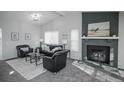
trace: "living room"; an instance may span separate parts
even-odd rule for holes
[[[123,6],[123,2],[119,1],[106,0],[102,1],[96,0],[58,0],[20,0],[22,1],[14,0],[1,0],[0,7],[0,83],[0,91],[6,93],[11,92],[15,93],[20,92],[18,93],[28,92],[32,93],[37,92],[43,92],[48,93],[52,92],[59,93],[57,92],[64,93],[64,92],[71,93],[83,92],[90,93],[97,93],[101,92],[104,93],[109,92],[116,93],[121,91],[123,92],[124,71],[123,54],[123,28],[124,17]],[[50,67],[59,68],[59,70],[57,69],[52,70],[47,68],[49,63]],[[67,50],[67,52],[63,54],[63,50]],[[51,54],[46,56],[45,52],[46,53]],[[54,47],[51,51],[51,49],[54,45]],[[64,62],[64,65],[60,64]],[[54,50],[58,49],[57,52]],[[45,51],[50,49],[50,51]],[[63,55],[60,57],[61,53]]]
[[[16,11],[0,11],[0,18],[1,40],[2,44],[1,51],[1,60],[3,60],[1,63],[1,81],[20,82],[20,81],[25,82],[29,81],[30,82],[37,82],[35,81],[42,82],[40,81],[47,82],[60,82],[64,81],[67,82],[71,81],[72,82],[76,81],[85,82],[91,82],[95,81],[96,82],[101,81],[103,82],[108,81],[115,82],[119,82],[124,80],[124,73],[123,68],[124,70],[123,55],[123,26],[124,12],[94,12],[72,11]],[[50,50],[46,46],[56,45],[54,44],[62,46],[63,50],[68,50],[67,57],[66,65],[59,71],[54,73],[47,69],[43,68],[45,55],[43,54],[38,62],[42,64],[36,65],[30,61],[25,61],[26,56],[19,58],[16,47],[20,45],[29,45],[33,50],[34,53],[37,48],[39,52],[41,48],[46,50]],[[108,53],[101,58],[100,59],[101,53],[98,52],[104,50],[98,50],[97,59],[95,59],[96,62],[92,62],[95,60],[87,57],[89,48],[86,47],[89,45],[97,45],[97,47],[101,46],[105,46],[109,47],[103,51],[109,51],[109,56]],[[102,30],[108,32],[101,35],[94,33],[96,34],[91,34],[90,30],[99,30],[95,28],[100,28],[102,23]],[[30,60],[33,55],[28,55]],[[102,62],[106,57],[107,62]],[[36,61],[38,60],[32,59]],[[90,28],[93,27],[93,29]],[[36,69],[36,71],[33,70]]]

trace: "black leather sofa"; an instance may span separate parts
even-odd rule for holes
[[[17,52],[17,56],[23,58],[24,56],[25,58],[27,54],[33,52],[33,48],[29,48],[31,47],[28,45],[18,45],[17,47],[16,45]],[[22,50],[25,48],[27,48],[27,50]]]
[[[55,53],[54,54],[52,57],[44,56],[43,59],[43,67],[49,71],[51,72],[55,72],[55,73],[59,71],[65,67],[66,65],[67,55],[69,51],[70,50],[61,50],[63,51],[59,51]]]
[[[52,57],[55,52],[56,52],[58,51],[53,52],[51,52],[51,50],[57,47],[61,47],[63,51],[63,45],[46,45],[48,46],[50,51],[43,50],[42,48],[39,49],[41,54],[44,54],[46,56]],[[57,50],[59,51],[61,50]]]

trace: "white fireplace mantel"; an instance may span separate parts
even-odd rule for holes
[[[102,40],[107,39],[111,39],[112,40],[113,39],[118,40],[120,38],[118,37],[81,37],[81,39],[104,39]]]

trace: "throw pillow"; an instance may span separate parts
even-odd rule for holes
[[[45,45],[40,46],[42,47],[42,50],[44,50]]]
[[[49,46],[45,45],[44,48],[45,51],[50,51]]]
[[[29,48],[27,47],[25,48],[21,48],[21,50],[25,51],[29,51]]]
[[[52,52],[56,52],[62,50],[62,48],[61,47],[57,47],[51,50]]]

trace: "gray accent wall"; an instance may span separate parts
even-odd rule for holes
[[[104,22],[109,21],[110,23],[110,36],[114,35],[118,36],[118,26],[119,16],[118,18],[119,13],[117,12],[83,12],[82,15],[82,35],[83,35],[87,36],[88,28],[88,24],[91,23]],[[114,49],[114,59],[113,66],[117,67],[118,65],[118,40],[82,40],[82,60],[85,56],[86,58],[87,52],[87,45],[100,45],[109,46]]]

